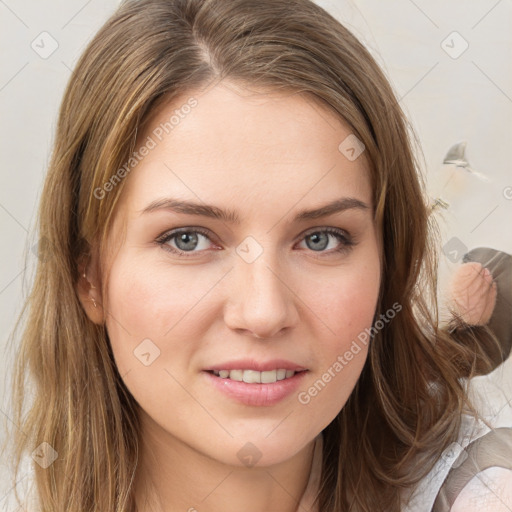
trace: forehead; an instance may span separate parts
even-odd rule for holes
[[[305,94],[267,91],[244,87],[228,82],[223,82],[203,91],[191,91],[162,104],[148,117],[139,133],[135,150],[148,147],[128,177],[122,201],[138,211],[153,199],[166,195],[205,201],[209,203],[228,203],[241,207],[270,209],[286,203],[290,207],[299,201],[302,207],[324,200],[331,200],[341,195],[357,196],[371,204],[371,189],[368,168],[364,152],[353,161],[339,148],[354,135],[348,125],[336,114]]]

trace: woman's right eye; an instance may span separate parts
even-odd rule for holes
[[[206,244],[201,244],[201,238],[209,240],[208,231],[196,228],[192,229],[187,228],[170,231],[159,237],[156,241],[163,249],[180,255],[193,252],[202,252],[200,251],[208,248],[206,247],[201,247],[201,245],[208,245]],[[173,241],[174,247],[169,243]],[[193,250],[199,248],[199,251]]]

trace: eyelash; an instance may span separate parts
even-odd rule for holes
[[[194,253],[203,251],[183,251],[167,245],[168,242],[183,233],[198,233],[204,236],[210,241],[210,233],[206,230],[202,228],[181,228],[167,232],[159,236],[155,241],[156,244],[160,246],[165,250],[178,255],[178,256],[191,257]],[[326,233],[334,235],[341,243],[340,248],[329,251],[318,251],[318,254],[324,254],[328,255],[337,254],[345,254],[351,251],[357,243],[349,234],[342,230],[337,228],[327,227],[327,228],[311,230],[307,232],[301,240],[314,234],[321,233]]]

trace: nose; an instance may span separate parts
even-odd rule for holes
[[[297,298],[294,292],[293,282],[290,282],[289,273],[284,273],[275,259],[267,258],[262,255],[251,263],[241,260],[237,261],[235,267],[231,273],[231,285],[227,285],[230,292],[225,311],[225,323],[232,329],[242,334],[253,336],[259,339],[267,339],[282,335],[284,331],[292,329],[298,323],[299,317],[296,305]]]

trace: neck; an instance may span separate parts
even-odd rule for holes
[[[137,512],[205,512],[210,511],[237,512],[241,510],[248,512],[265,512],[273,510],[283,512],[296,512],[306,489],[311,473],[315,441],[311,442],[291,458],[273,466],[261,467],[230,466],[213,459],[166,433],[163,437],[160,427],[147,418],[142,423],[142,436],[141,459],[135,483],[135,500]]]

